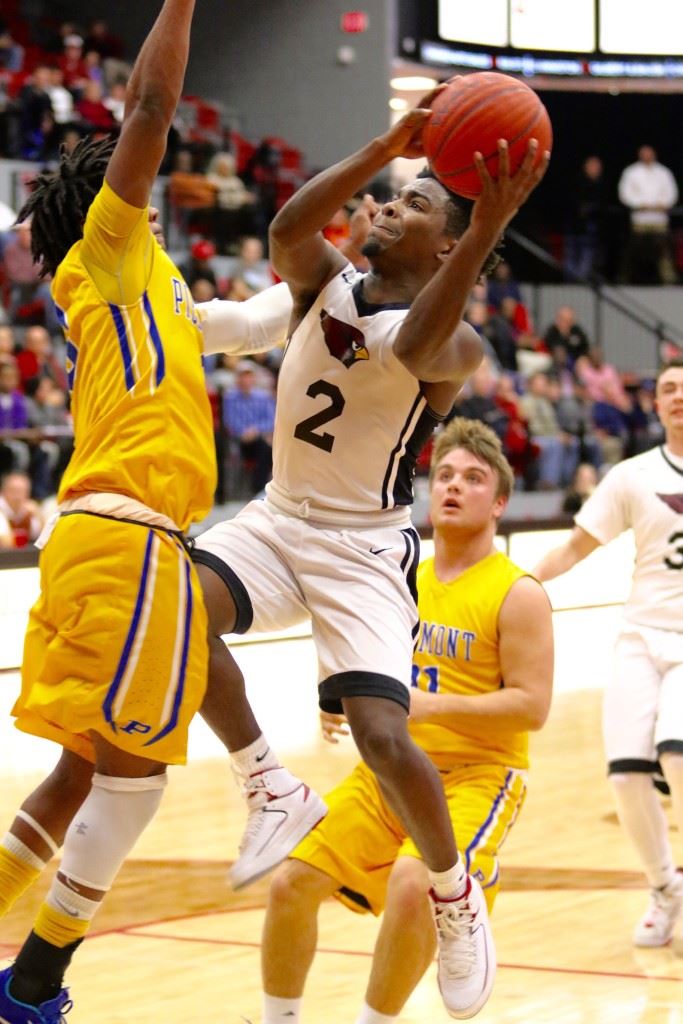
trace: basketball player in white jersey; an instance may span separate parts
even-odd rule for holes
[[[364,249],[372,270],[362,277],[321,234],[335,211],[394,158],[422,156],[421,133],[432,111],[416,108],[385,134],[306,184],[278,214],[269,230],[273,268],[289,285],[295,300],[289,342],[280,373],[273,454],[274,472],[264,500],[250,503],[236,518],[201,535],[194,551],[216,640],[211,645],[211,673],[225,676],[228,691],[232,669],[220,637],[226,633],[283,629],[310,616],[319,660],[319,701],[323,710],[345,713],[360,752],[420,850],[430,874],[440,953],[440,985],[449,1013],[460,1018],[474,1015],[489,997],[495,972],[495,957],[482,892],[459,859],[438,772],[410,738],[407,729],[413,638],[417,623],[414,583],[420,545],[409,515],[415,459],[432,429],[450,412],[456,393],[482,358],[478,337],[461,319],[470,292],[506,225],[544,174],[548,155],[534,168],[537,146],[533,141],[519,172],[510,175],[507,144],[500,142],[500,178],[492,180],[480,155],[476,157],[483,193],[471,210],[431,177],[415,180],[379,210]],[[269,773],[277,764],[239,689],[234,689],[233,732],[227,744],[247,780],[247,792],[254,809],[232,878],[239,885],[263,873],[282,857],[277,832],[288,821],[282,804],[270,815]]]
[[[660,764],[671,792],[674,815],[679,831],[683,833],[683,360],[665,365],[656,382],[656,407],[665,431],[665,444],[614,466],[575,516],[575,526],[567,542],[546,555],[533,572],[539,580],[552,580],[630,527],[637,547],[631,591],[624,607],[622,627],[616,643],[614,675],[604,694],[603,730],[608,767],[621,824],[636,849],[651,887],[650,905],[636,927],[633,939],[636,946],[661,946],[670,941],[683,906],[683,879],[676,870],[667,832],[667,822],[652,780]]]

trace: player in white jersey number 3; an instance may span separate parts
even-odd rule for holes
[[[637,548],[631,591],[624,607],[622,627],[616,643],[613,676],[605,691],[603,725],[607,762],[621,824],[635,847],[651,887],[650,905],[634,931],[634,943],[639,946],[662,946],[670,940],[683,907],[683,878],[677,873],[668,838],[667,821],[652,780],[660,765],[671,792],[674,814],[679,833],[683,833],[683,361],[673,362],[661,369],[656,386],[656,406],[665,431],[665,444],[616,465],[604,478],[576,516],[575,527],[567,543],[552,551],[537,565],[534,575],[545,581],[562,574],[598,547],[632,527]]]
[[[406,825],[431,872],[433,907],[440,943],[439,985],[452,1016],[473,1016],[490,995],[496,960],[481,892],[458,856],[438,772],[407,734],[413,634],[418,622],[414,584],[420,544],[409,517],[414,461],[433,427],[450,412],[456,393],[482,358],[478,336],[461,318],[469,294],[510,218],[543,176],[548,154],[534,170],[535,142],[518,172],[509,174],[506,143],[500,146],[501,176],[495,182],[478,158],[483,194],[473,206],[452,195],[431,176],[415,180],[379,210],[363,248],[372,270],[362,277],[321,234],[337,210],[395,157],[422,156],[421,134],[432,111],[418,107],[385,134],[306,184],[278,214],[269,231],[274,270],[290,285],[294,303],[290,338],[280,373],[274,441],[274,472],[264,500],[251,502],[234,520],[218,525],[199,538],[195,552],[215,637],[235,631],[282,629],[310,616],[319,662],[319,704],[325,711],[345,713],[362,757],[377,776],[388,801]],[[277,833],[287,827],[287,798],[266,799],[271,753],[238,687],[234,690],[234,735],[228,745],[234,757],[246,748],[255,757],[247,790],[255,805],[237,866],[237,884],[264,872],[286,854]],[[212,642],[211,672],[234,672],[223,660],[224,645]]]

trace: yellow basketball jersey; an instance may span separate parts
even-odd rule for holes
[[[444,693],[479,694],[496,690],[503,685],[498,654],[498,617],[501,606],[513,583],[526,574],[503,554],[495,552],[472,566],[451,582],[443,583],[436,576],[433,558],[422,562],[418,569],[418,584],[420,625],[416,643],[413,667],[413,684],[427,691]],[[421,723],[410,725],[410,734],[440,768],[447,769],[460,764],[499,764],[514,768],[528,768],[528,735],[488,723],[484,724],[463,719],[458,727]]]
[[[89,209],[82,240],[74,245],[58,268],[51,290],[65,334],[76,448],[60,486],[59,501],[87,492],[115,492],[130,496],[172,519],[183,530],[211,509],[216,480],[215,452],[212,418],[201,361],[201,338],[189,289],[171,260],[155,241],[148,225],[148,211],[128,205],[105,183]]]

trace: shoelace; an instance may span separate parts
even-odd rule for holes
[[[240,854],[246,849],[261,829],[263,822],[262,816],[258,813],[267,801],[267,791],[264,787],[257,784],[249,777],[243,775],[231,765],[235,777],[241,788],[248,805],[248,816],[246,826],[238,848]]]
[[[461,904],[435,902],[435,921],[439,938],[445,940],[439,959],[440,964],[447,973],[454,978],[464,978],[470,975],[475,965],[476,957],[475,945],[471,934],[474,921],[474,915],[467,901],[462,899]]]

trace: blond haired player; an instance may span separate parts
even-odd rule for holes
[[[494,433],[481,422],[456,419],[437,437],[431,468],[431,512],[436,554],[418,567],[419,616],[410,711],[412,736],[439,769],[453,824],[469,872],[480,881],[490,910],[499,886],[498,852],[523,803],[528,763],[528,732],[544,725],[551,699],[553,656],[551,610],[542,587],[494,547],[495,528],[511,493],[512,473]],[[388,1024],[394,1020],[434,957],[435,939],[428,902],[429,875],[416,847],[382,795],[376,776],[362,763],[327,798],[329,814],[278,870],[271,885],[262,946],[264,993],[263,1024],[299,1024],[304,983],[315,953],[318,907],[332,893],[353,909],[384,913],[365,1000],[355,1024]],[[333,741],[343,719],[326,715],[323,728]],[[452,969],[467,971],[466,957]]]
[[[534,570],[540,580],[552,580],[628,529],[633,529],[636,552],[631,590],[624,607],[622,624],[615,648],[613,676],[604,691],[603,734],[610,778],[622,827],[635,847],[651,889],[649,905],[634,930],[633,941],[636,946],[662,946],[670,941],[683,908],[683,877],[677,872],[668,835],[668,824],[652,780],[660,766],[671,792],[674,815],[680,832],[683,828],[683,360],[664,365],[656,382],[656,407],[666,434],[663,445],[617,464],[603,479],[575,517],[576,524],[567,542],[547,554]]]

